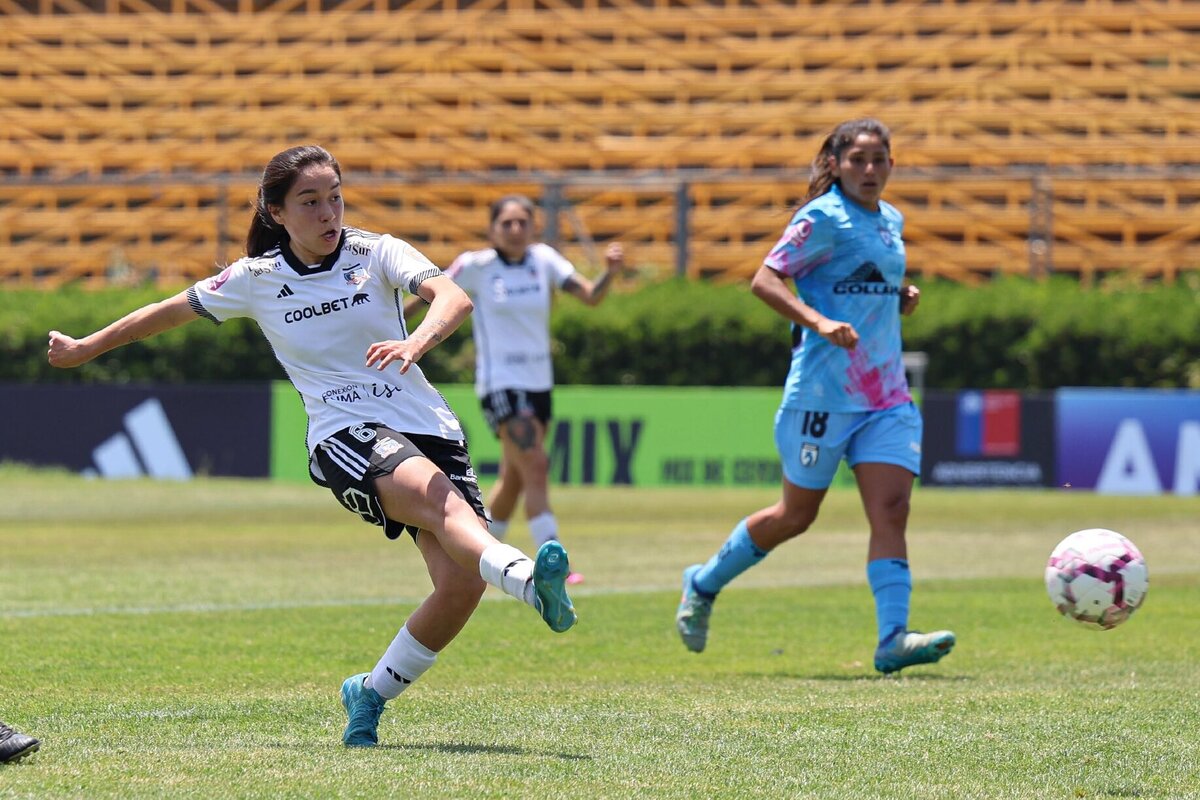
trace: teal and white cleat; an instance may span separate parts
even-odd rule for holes
[[[684,569],[682,595],[676,617],[676,626],[684,644],[690,651],[698,653],[705,649],[711,612],[715,596],[704,595],[696,589],[693,583],[693,577],[700,570],[702,565],[697,564]]]
[[[533,579],[535,598],[535,607],[549,627],[556,632],[565,632],[575,625],[578,618],[565,586],[570,574],[568,555],[564,547],[555,539],[546,542],[539,548],[534,566]]]
[[[880,673],[889,674],[910,666],[937,662],[951,651],[956,642],[955,633],[943,630],[926,634],[913,631],[901,631],[895,634],[877,648],[874,658],[874,666]]]
[[[377,728],[386,701],[372,688],[364,687],[364,680],[369,673],[360,673],[346,679],[341,688],[341,700],[349,719],[343,735],[343,743],[349,747],[372,747],[378,744]]]

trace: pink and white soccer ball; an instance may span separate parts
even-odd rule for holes
[[[1045,571],[1045,582],[1051,599],[1060,613],[1086,626],[1105,630],[1113,628],[1127,620],[1142,603],[1148,591],[1148,572],[1144,558],[1132,541],[1115,531],[1099,528],[1076,531],[1065,538],[1053,549]]]

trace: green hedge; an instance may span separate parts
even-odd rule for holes
[[[48,330],[55,329],[78,338],[141,306],[167,297],[171,293],[147,288],[88,291],[70,288],[51,292],[25,291],[0,291],[0,344],[6,357],[0,363],[0,380],[42,382],[217,382],[284,378],[283,372],[254,322],[238,319],[218,326],[201,319],[153,338],[118,348],[79,369],[61,370],[50,367],[46,360]]]
[[[1009,278],[996,280],[978,288],[942,283],[923,285],[921,310],[905,323],[905,348],[925,351],[929,356],[928,386],[939,388],[1055,388],[1063,386],[1200,387],[1200,274],[1190,274],[1172,285],[1140,286],[1118,275],[1095,288],[1083,288],[1068,277],[1041,282]]]
[[[1054,388],[1060,386],[1200,387],[1200,274],[1190,274],[1172,286],[1140,286],[1117,280],[1087,290],[1068,278],[1037,282],[1003,278],[975,288],[947,282],[924,282],[919,313],[905,320],[905,349],[926,351],[930,358],[925,384],[931,388]],[[746,285],[716,285],[694,281],[671,281],[640,286],[624,284],[599,307],[589,308],[569,297],[558,298],[553,319],[555,367],[558,383],[669,385],[780,385],[787,371],[790,341],[788,325],[748,292]],[[74,289],[51,292],[0,291],[0,381],[238,381],[282,378],[282,372],[254,324],[240,319],[218,327],[201,320],[156,338],[119,349],[78,370],[54,370],[45,363],[46,333],[51,327],[79,336],[168,293],[142,288],[92,292]],[[471,382],[474,355],[468,325],[421,362],[433,381]]]

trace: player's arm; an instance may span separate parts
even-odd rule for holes
[[[833,344],[851,350],[858,344],[858,334],[850,323],[829,319],[801,300],[788,286],[784,275],[767,266],[761,266],[752,279],[751,289],[754,294],[780,315],[798,325],[816,332]]]
[[[624,254],[622,245],[618,242],[611,242],[606,249],[605,258],[605,272],[594,282],[577,273],[570,275],[563,284],[563,289],[590,306],[598,305],[605,297],[615,276],[624,266]]]
[[[418,295],[410,295],[403,305],[403,313],[406,320],[412,319],[416,315],[423,309],[428,307],[428,302]]]
[[[49,331],[48,361],[54,367],[67,368],[79,366],[114,348],[147,338],[180,326],[198,318],[196,311],[189,305],[186,290],[174,296],[145,306],[132,312],[102,329],[80,339],[75,339],[56,330]]]
[[[468,295],[447,275],[438,275],[423,281],[417,289],[417,294],[430,305],[420,325],[405,340],[391,340],[374,343],[368,348],[366,365],[382,370],[394,363],[399,363],[401,373],[407,372],[408,368],[460,326],[473,310],[473,304]]]

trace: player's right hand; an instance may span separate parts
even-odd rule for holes
[[[852,350],[856,347],[859,337],[855,329],[850,323],[827,319],[823,319],[817,326],[817,332],[834,345]]]
[[[51,366],[62,368],[69,368],[78,366],[87,362],[91,357],[83,346],[80,341],[55,330],[51,330],[49,334],[47,359]]]

